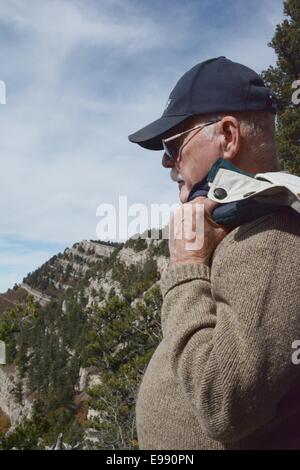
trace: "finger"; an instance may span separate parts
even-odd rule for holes
[[[211,217],[209,213],[205,212],[204,211],[204,215],[205,221],[213,227],[216,228],[220,228],[221,226],[214,221]]]
[[[204,210],[207,214],[211,215],[214,209],[220,205],[220,203],[212,200],[206,197],[201,196],[196,198],[190,203],[198,204],[196,203],[204,204]]]
[[[206,201],[204,203],[204,211],[210,215],[212,215],[213,211],[219,206],[220,206],[220,203],[218,202],[216,202],[208,198],[206,198]]]

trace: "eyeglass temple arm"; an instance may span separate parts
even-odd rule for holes
[[[200,124],[191,129],[189,129],[187,130],[170,137],[165,139],[161,139],[166,142],[167,142],[176,138],[190,131],[201,127],[205,127],[211,124],[216,123],[220,121],[220,119],[215,121],[211,121],[209,122],[204,124]]]

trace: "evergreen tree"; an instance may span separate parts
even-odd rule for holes
[[[262,75],[267,85],[274,93],[278,101],[278,105],[279,109],[277,117],[277,138],[279,155],[283,170],[288,171],[296,175],[300,176],[300,4],[299,0],[286,0],[284,3],[284,13],[287,18],[281,23],[277,25],[274,37],[268,45],[274,49],[277,55],[276,67],[270,66]]]

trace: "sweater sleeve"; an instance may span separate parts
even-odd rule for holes
[[[172,371],[180,387],[192,406],[201,427],[208,437],[223,442],[235,442],[249,436],[273,418],[279,401],[299,378],[300,368],[291,363],[293,341],[300,338],[300,301],[299,286],[300,282],[299,253],[300,239],[299,218],[282,214],[265,217],[258,223],[240,227],[234,234],[229,234],[219,245],[211,267],[201,264],[178,265],[165,271],[160,284],[163,296],[162,317],[163,338],[167,342]]]

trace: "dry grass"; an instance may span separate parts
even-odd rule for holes
[[[9,429],[11,425],[11,423],[9,417],[0,409],[0,433],[6,433]]]

